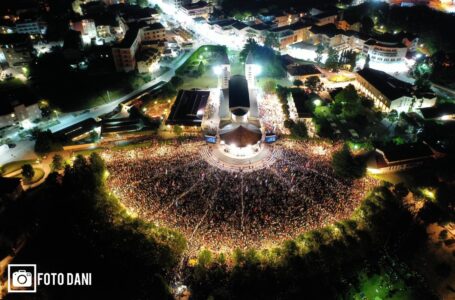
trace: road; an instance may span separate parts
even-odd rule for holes
[[[62,114],[58,116],[59,124],[50,127],[51,132],[55,132],[65,128],[89,118],[95,118],[112,111],[121,103],[127,100],[132,99],[143,93],[151,90],[160,82],[168,82],[175,74],[175,70],[179,68],[191,55],[199,46],[199,44],[192,49],[184,53],[168,65],[169,70],[158,77],[140,87],[140,88],[110,102],[90,109]],[[10,138],[12,142],[16,144],[16,147],[8,150],[0,157],[0,165],[3,165],[9,162],[14,161],[28,159],[35,159],[38,157],[34,152],[34,141],[22,140],[18,137],[17,131],[4,138]]]

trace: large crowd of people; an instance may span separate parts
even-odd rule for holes
[[[215,251],[249,247],[257,247],[291,238],[301,233],[349,216],[374,182],[369,179],[363,179],[351,182],[335,176],[330,165],[331,153],[340,146],[318,141],[305,142],[284,140],[273,145],[279,148],[279,156],[271,166],[251,172],[230,172],[216,168],[205,161],[200,152],[203,142],[188,141],[156,142],[152,146],[125,151],[107,151],[102,154],[107,163],[110,174],[109,186],[130,211],[159,225],[163,225],[181,231],[189,241],[190,251],[197,251],[201,246]]]
[[[258,98],[259,117],[260,117],[262,125],[266,132],[274,132],[278,134],[288,134],[289,130],[284,127],[285,116],[281,107],[280,101],[276,95],[271,94],[259,93]]]

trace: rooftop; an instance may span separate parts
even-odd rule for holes
[[[314,34],[322,34],[332,37],[336,35],[344,33],[344,31],[339,29],[335,26],[336,25],[331,23],[321,26],[315,25],[310,28],[310,31]]]
[[[241,75],[235,75],[230,78],[229,83],[229,107],[234,114],[239,115],[243,115],[248,111],[242,110],[241,112],[236,109],[241,108],[249,109],[250,105],[249,95],[248,88],[248,84],[245,76]]]
[[[163,29],[165,28],[164,25],[159,22],[157,22],[152,24],[151,24],[144,28],[146,30],[154,30]]]
[[[132,26],[126,33],[123,40],[114,47],[115,48],[130,48],[133,44],[136,39],[137,39],[139,31],[139,28],[135,26]]]
[[[332,11],[327,11],[314,15],[313,14],[313,18],[318,19],[318,20],[322,19],[336,15],[338,15],[338,12],[334,10]]]
[[[72,125],[54,133],[55,136],[59,139],[63,141],[69,141],[79,136],[92,130],[96,127],[98,123],[95,119],[91,118],[89,118],[77,123]]]
[[[171,109],[168,119],[166,120],[166,124],[175,125],[196,126],[200,126],[201,124],[205,109],[210,93],[209,91],[193,90],[180,90],[174,103]]]
[[[262,137],[261,131],[256,127],[250,124],[241,125],[237,125],[229,124],[222,129],[220,133],[220,139],[229,145],[234,145],[238,147],[245,147],[249,145],[253,145],[260,141]]]
[[[403,96],[410,96],[412,92],[412,85],[406,82],[400,80],[382,71],[377,70],[368,68],[364,68],[356,73],[363,78],[373,86],[390,100],[394,100]]]
[[[413,143],[411,144],[395,145],[391,145],[381,149],[379,148],[377,149],[384,153],[385,160],[390,164],[393,163],[420,159],[424,158],[428,158],[432,157],[433,153],[430,147],[423,143]]]
[[[447,103],[443,104],[431,107],[424,108],[420,108],[421,113],[425,119],[435,119],[440,118],[446,115],[451,115],[455,114],[455,104],[453,103]]]
[[[198,1],[198,2],[182,5],[182,8],[187,9],[185,10],[200,9],[208,6],[208,3],[204,1]]]

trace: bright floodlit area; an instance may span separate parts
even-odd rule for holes
[[[375,180],[365,178],[352,182],[335,176],[330,164],[331,155],[340,146],[327,142],[282,140],[273,146],[276,159],[274,163],[266,168],[250,172],[227,171],[208,164],[201,153],[201,148],[206,147],[203,143],[190,141],[183,142],[157,143],[149,147],[124,151],[104,151],[101,156],[106,160],[110,175],[108,182],[109,187],[128,209],[130,213],[151,221],[183,232],[189,243],[190,253],[195,254],[198,249],[205,248],[214,251],[227,251],[239,248],[271,246],[310,230],[318,228],[349,216],[354,210],[365,195],[375,184]]]

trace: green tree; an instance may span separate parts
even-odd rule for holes
[[[280,47],[280,43],[277,34],[273,32],[268,32],[266,36],[264,41],[264,45],[269,47],[272,48],[278,49]]]
[[[27,181],[31,181],[31,180],[35,174],[35,172],[31,164],[24,164],[22,167],[22,175]]]
[[[341,112],[345,118],[353,118],[360,114],[362,110],[362,105],[359,97],[355,88],[352,84],[350,84],[347,86],[335,96],[335,104],[341,108]]]
[[[183,85],[184,81],[182,78],[183,77],[177,76],[173,76],[170,81],[175,88],[177,89]]]
[[[256,41],[252,38],[249,38],[245,44],[242,50],[239,55],[240,59],[241,62],[245,62],[247,56],[250,52],[254,52],[259,46]]]
[[[33,134],[36,136],[35,146],[34,148],[36,152],[41,154],[50,152],[51,151],[56,150],[59,148],[58,144],[54,141],[54,137],[50,131],[37,131]]]
[[[305,85],[310,89],[313,91],[320,91],[322,87],[322,84],[320,78],[317,76],[309,76],[305,81]]]
[[[209,250],[205,249],[201,251],[198,256],[198,265],[204,267],[208,267],[212,262],[212,254]]]
[[[366,170],[366,165],[364,159],[354,157],[350,151],[348,145],[344,145],[340,151],[334,153],[332,159],[332,166],[336,174],[341,177],[353,179],[357,178],[361,178],[365,174]]]
[[[293,81],[293,84],[298,87],[302,86],[303,84],[302,80],[298,79],[297,79]]]
[[[290,129],[293,136],[299,138],[304,138],[308,137],[308,130],[306,125],[305,122],[295,122],[297,123],[293,123]]]
[[[325,67],[332,70],[336,71],[338,69],[339,65],[339,55],[337,51],[334,48],[330,47],[329,47],[328,51],[328,55],[327,59],[325,63]]]
[[[203,62],[201,60],[200,63],[199,63],[197,72],[200,77],[205,71],[205,66]]]
[[[361,30],[363,33],[370,34],[374,26],[374,23],[372,19],[368,16],[364,16],[361,20]]]
[[[412,75],[415,79],[414,85],[416,86],[416,90],[419,91],[426,91],[430,90],[431,86],[431,83],[430,78],[432,73],[432,69],[425,61],[421,61],[417,63],[416,63],[411,72]]]
[[[175,96],[177,92],[175,88],[172,84],[168,82],[169,83],[164,84],[160,91],[160,92],[159,96],[163,99],[167,99],[175,97]]]
[[[323,44],[321,43],[320,42],[317,46],[316,50],[315,51],[317,55],[316,57],[316,61],[319,65],[322,61],[322,56],[325,50],[325,48]]]
[[[173,128],[174,135],[175,133],[178,137],[179,136],[183,133],[183,131],[182,127],[178,125],[174,125]]]
[[[64,167],[64,160],[61,154],[55,154],[52,159],[51,166],[52,171],[58,171],[63,169]]]
[[[272,94],[276,92],[277,85],[275,81],[273,80],[268,80],[264,82],[263,88],[264,92],[269,93],[267,94]]]

